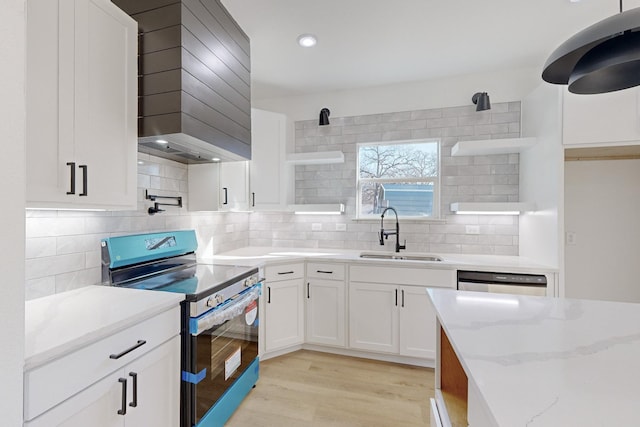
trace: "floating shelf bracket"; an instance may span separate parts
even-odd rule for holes
[[[154,206],[148,208],[148,214],[153,215],[160,212],[166,211],[158,206],[165,206],[182,207],[182,196],[170,196],[152,195],[148,193],[148,190],[145,190],[145,199],[149,200],[154,202]],[[168,199],[175,200],[175,203],[165,203],[157,202],[156,199]]]

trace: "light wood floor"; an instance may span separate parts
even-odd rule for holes
[[[228,422],[226,427],[245,427],[250,426],[271,427],[293,426],[370,427],[429,426],[429,399],[434,393],[434,373],[432,369],[302,350],[262,362],[260,366],[260,380]]]

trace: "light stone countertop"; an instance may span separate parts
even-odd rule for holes
[[[527,258],[514,256],[434,253],[442,258],[443,262],[431,262],[400,260],[360,259],[360,253],[392,253],[394,252],[335,249],[325,249],[257,247],[249,246],[198,260],[201,262],[258,266],[308,260],[347,262],[356,262],[389,265],[400,265],[425,268],[431,268],[522,273],[556,273],[558,268],[539,264]],[[424,253],[405,251],[401,251],[398,255],[425,255]]]
[[[185,295],[166,292],[155,292],[107,286],[93,285],[70,291],[32,300],[25,302],[25,370],[28,370],[129,327],[179,305]]]
[[[479,391],[485,407],[493,417],[496,426],[505,427],[627,426],[638,425],[639,419],[640,385],[640,304],[493,294],[429,288],[428,292],[435,307],[437,315],[469,379]]]

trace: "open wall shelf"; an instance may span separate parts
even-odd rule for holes
[[[451,156],[457,156],[488,155],[499,154],[519,153],[535,145],[538,140],[534,137],[528,137],[526,138],[508,138],[502,139],[480,140],[460,141],[453,146],[451,150]]]

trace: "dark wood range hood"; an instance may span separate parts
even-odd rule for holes
[[[139,26],[139,121],[138,125],[139,151],[186,163],[206,163],[215,158],[225,161],[251,159],[250,40],[218,0],[111,0],[137,21]]]

